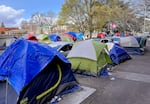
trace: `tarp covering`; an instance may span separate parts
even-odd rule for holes
[[[6,49],[4,53],[0,56],[0,80],[7,78],[8,78],[8,81],[10,84],[20,96],[19,101],[23,100],[22,99],[27,97],[30,103],[30,104],[37,103],[36,101],[38,98],[38,101],[43,102],[47,100],[49,100],[57,94],[61,93],[62,91],[72,87],[76,82],[75,78],[71,70],[71,65],[69,61],[62,55],[54,49],[50,47],[47,45],[35,42],[30,41],[23,39],[19,39],[14,42],[11,46]],[[40,94],[48,91],[44,91],[49,89],[53,89],[53,91],[48,94],[47,93],[45,97],[43,97],[44,94]],[[53,86],[51,85],[55,85],[56,82],[57,86]],[[40,95],[39,97],[35,97],[39,95]],[[70,86],[69,82],[70,83],[72,84]],[[42,96],[42,97],[40,100],[41,95]]]

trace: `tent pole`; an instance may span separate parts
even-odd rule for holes
[[[6,92],[5,96],[6,94],[5,99],[5,104],[8,104],[8,79],[6,77]]]

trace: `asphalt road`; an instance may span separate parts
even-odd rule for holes
[[[132,56],[132,59],[118,65],[113,71],[111,76],[107,77],[102,77],[98,78],[79,76],[78,74],[77,78],[80,84],[86,86],[91,87],[96,89],[96,92],[89,97],[80,104],[150,104],[150,43],[148,40],[145,54],[142,56]],[[112,77],[115,80],[111,80]]]

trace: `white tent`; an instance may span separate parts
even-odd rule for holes
[[[120,37],[120,44],[119,42],[120,46],[125,47],[140,47],[140,46],[138,42],[135,37],[131,36],[127,36],[129,37]]]

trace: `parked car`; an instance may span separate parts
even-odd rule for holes
[[[73,42],[63,42],[59,41],[61,42],[54,42],[48,45],[54,48],[61,53],[66,57],[72,48],[73,44]]]

